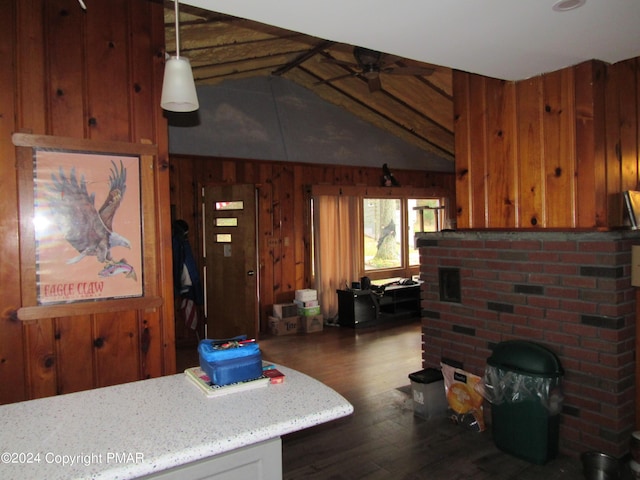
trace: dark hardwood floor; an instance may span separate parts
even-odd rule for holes
[[[283,459],[284,479],[397,479],[460,480],[465,479],[572,480],[585,479],[579,459],[563,455],[543,466],[535,465],[501,452],[494,446],[490,428],[481,433],[469,431],[445,418],[426,420],[414,416],[408,374],[421,369],[421,326],[418,321],[394,326],[384,325],[368,329],[357,330],[337,327],[325,327],[324,331],[305,335],[267,336],[259,340],[264,360],[284,365],[310,375],[335,389],[354,405],[354,415],[283,437]],[[178,350],[178,369],[197,364],[195,349]]]

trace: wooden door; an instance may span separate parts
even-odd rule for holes
[[[258,304],[258,273],[256,227],[256,190],[255,185],[204,186],[203,197],[204,238],[205,286],[205,308],[208,338],[224,338],[245,334],[252,338],[257,338],[259,327]]]

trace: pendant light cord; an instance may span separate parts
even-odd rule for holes
[[[180,59],[180,45],[179,22],[179,0],[174,0],[175,16],[175,26],[176,48],[176,57]]]

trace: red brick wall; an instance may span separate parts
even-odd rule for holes
[[[630,286],[631,246],[640,243],[640,236],[634,232],[559,233],[554,232],[444,232],[424,235],[417,241],[420,248],[422,289],[423,367],[438,367],[442,358],[459,362],[466,371],[482,376],[494,344],[508,339],[525,339],[544,345],[556,353],[565,371],[562,381],[565,398],[561,415],[560,452],[574,455],[587,450],[596,450],[620,457],[627,453],[629,440],[635,419],[635,287]],[[439,273],[442,268],[458,270],[460,279],[460,301],[441,301]]]

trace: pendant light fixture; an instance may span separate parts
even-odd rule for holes
[[[175,14],[176,55],[171,57],[166,61],[161,100],[161,107],[167,111],[178,112],[191,112],[197,110],[199,106],[192,70],[188,58],[180,56],[179,12],[179,0],[174,0]]]

